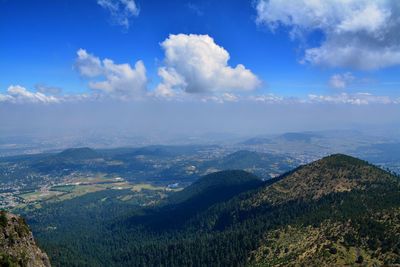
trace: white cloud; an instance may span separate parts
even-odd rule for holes
[[[314,32],[320,32],[323,36],[320,45],[306,49],[302,62],[331,67],[349,67],[357,69],[377,69],[400,64],[400,40],[399,36],[400,22],[398,18],[400,14],[400,3],[396,0],[334,0],[330,1],[322,0],[300,0],[296,1],[284,0],[257,0],[257,23],[266,25],[273,31],[282,26],[291,28],[291,38],[307,39],[307,34]]]
[[[87,53],[87,51],[83,49],[79,49],[77,52],[78,57],[76,61],[76,66],[82,76],[89,77],[95,77],[100,75],[103,74],[103,71],[100,59],[96,57],[91,54]]]
[[[0,94],[0,103],[5,102],[12,102],[13,98],[12,96],[5,94]]]
[[[273,94],[257,95],[236,95],[232,93],[226,93],[210,95],[201,95],[201,97],[195,97],[189,94],[179,94],[172,98],[162,98],[163,102],[165,100],[179,102],[183,101],[196,103],[197,102],[218,103],[239,102],[256,103],[285,105],[306,104],[310,105],[315,104],[333,104],[360,105],[379,104],[384,105],[391,104],[400,105],[400,98],[392,98],[388,96],[379,96],[360,92],[353,94],[344,93],[331,95],[320,95],[310,94],[307,98],[289,97],[284,97]],[[58,95],[57,96],[47,95],[40,92],[32,92],[19,85],[10,85],[5,94],[0,94],[0,103],[26,104],[30,103],[35,104],[55,104],[66,103],[89,102],[107,100],[104,95],[88,94]]]
[[[329,81],[330,88],[331,87],[335,89],[345,89],[348,85],[351,82],[355,79],[353,75],[349,72],[341,74],[336,74],[332,75]]]
[[[230,93],[224,93],[222,96],[223,100],[227,102],[237,102],[239,99],[239,97],[234,94]]]
[[[208,35],[182,34],[170,35],[161,45],[164,50],[165,54],[164,66],[160,67],[158,73],[162,80],[155,90],[156,95],[172,96],[183,92],[188,93],[222,93],[234,91],[250,91],[256,88],[260,83],[258,77],[240,63],[235,67],[228,66],[229,57],[229,53],[222,47],[216,44],[212,38]]]
[[[250,95],[249,100],[257,102],[268,103],[272,104],[273,103],[280,103],[287,102],[288,99],[283,98],[273,94],[264,94],[266,95],[261,95],[251,96]]]
[[[372,104],[399,104],[398,101],[387,96],[378,96],[367,93],[358,93],[354,94],[340,93],[342,94],[328,96],[320,95],[309,95],[309,101],[312,103],[323,103],[344,104],[363,105]]]
[[[7,90],[7,94],[0,94],[0,102],[23,103],[59,103],[60,99],[54,96],[52,96],[46,95],[40,92],[31,92],[29,91],[25,88],[19,85],[10,85]]]
[[[49,86],[44,84],[37,84],[36,86],[35,84],[35,89],[39,92],[45,94],[53,95],[57,95],[61,94],[62,90],[61,88],[53,86]]]
[[[76,67],[81,75],[91,79],[89,82],[89,87],[100,92],[121,98],[133,98],[140,97],[145,94],[146,90],[147,82],[146,69],[142,61],[138,60],[133,68],[128,64],[115,64],[112,60],[108,59],[101,60],[97,57],[88,53],[83,49],[79,49],[77,53]],[[99,78],[103,78],[104,79],[99,81]]]
[[[140,11],[136,4],[134,0],[98,0],[97,3],[103,8],[109,11],[110,12],[113,23],[115,23],[124,27],[128,29],[130,25],[130,18],[139,16]]]

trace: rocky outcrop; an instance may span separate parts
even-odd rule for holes
[[[0,212],[0,266],[15,266],[38,267],[46,266],[47,267],[51,266],[48,256],[43,252],[40,249],[36,244],[29,228],[24,219],[16,215],[1,211]]]

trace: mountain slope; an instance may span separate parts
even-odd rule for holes
[[[73,245],[65,243],[66,238],[62,232],[56,241],[51,233],[42,242],[54,261],[76,266],[77,259],[62,255],[74,255],[86,262],[93,262],[92,266],[289,266],[362,266],[385,265],[392,266],[400,263],[400,189],[399,178],[361,160],[343,155],[333,155],[300,167],[282,176],[250,189],[236,191],[223,197],[229,187],[212,187],[214,181],[218,185],[235,185],[235,181],[254,181],[253,177],[243,172],[220,172],[204,178],[173,197],[168,205],[127,215],[115,216],[111,225],[93,225],[91,229],[102,229],[97,234],[94,230],[90,235],[77,229],[70,231],[68,238],[73,241]],[[66,252],[61,255],[57,254],[60,245]],[[236,173],[239,179],[229,179]]]
[[[49,260],[46,254],[41,251],[37,246],[29,229],[25,222],[22,218],[12,214],[1,211],[0,214],[0,266],[33,266],[37,267],[46,266],[50,266]]]
[[[239,193],[258,186],[262,183],[259,177],[244,171],[240,170],[228,170],[209,174],[204,176],[200,178],[195,182],[181,191],[176,193],[170,197],[169,202],[170,204],[174,204],[181,203],[190,199],[201,197],[205,197],[205,195],[210,194],[209,191],[219,191],[220,195],[225,193],[231,189],[238,188],[228,195],[232,196],[231,197]]]
[[[263,178],[267,179],[272,178],[270,174],[280,174],[292,169],[298,165],[294,159],[290,157],[283,155],[271,154],[252,151],[244,150],[240,150],[235,152],[218,159],[215,159],[203,162],[199,167],[200,173],[209,173],[211,169],[211,171],[220,170],[224,170],[241,169],[252,173]]]
[[[344,155],[333,155],[299,168],[271,186],[264,188],[246,200],[246,207],[264,207],[269,205],[277,207],[291,205],[303,209],[304,214],[299,216],[291,222],[266,232],[261,239],[259,247],[252,252],[249,258],[253,265],[268,266],[306,266],[381,265],[400,264],[400,193],[399,178],[392,175],[364,161]]]
[[[339,154],[335,154],[296,169],[288,174],[280,181],[271,186],[266,188],[253,197],[254,205],[260,205],[264,202],[269,203],[280,203],[292,200],[305,199],[312,199],[316,200],[325,195],[342,192],[347,192],[357,189],[366,189],[373,184],[377,186],[382,183],[392,183],[397,179],[389,173],[378,168],[362,160],[345,155]]]
[[[62,159],[81,160],[87,159],[91,159],[96,158],[100,156],[96,151],[90,148],[86,147],[83,147],[79,148],[73,148],[67,149],[57,154],[56,157]]]
[[[239,259],[244,264],[267,266],[329,266],[362,264],[373,265],[396,264],[400,263],[400,191],[399,178],[359,159],[339,154],[330,156],[298,168],[283,176],[274,183],[212,207],[190,222],[197,228],[236,234],[225,245],[230,247],[230,243],[239,238],[242,242],[249,239],[248,249],[253,246],[255,247],[249,251],[238,250],[247,255],[247,260]],[[248,238],[243,239],[242,234]]]
[[[264,184],[259,177],[244,171],[238,170],[228,170],[205,175],[188,187],[172,195],[158,208],[148,210],[143,216],[132,218],[131,222],[144,224],[157,231],[172,228],[176,229],[181,227],[190,219],[195,215],[200,213],[213,205],[226,201],[243,192],[259,187]]]

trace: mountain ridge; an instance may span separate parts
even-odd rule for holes
[[[93,246],[90,250],[86,249],[83,256],[77,247],[64,243],[65,234],[58,232],[58,240],[54,240],[54,233],[41,240],[58,262],[74,264],[74,260],[57,254],[57,247],[61,245],[67,254],[81,256],[80,262],[91,263],[91,266],[157,266],[161,265],[176,266],[365,266],[400,265],[400,189],[399,178],[362,160],[340,154],[335,154],[299,167],[283,175],[249,189],[245,188],[235,193],[208,203],[204,203],[210,196],[218,198],[223,191],[218,186],[216,190],[208,191],[209,186],[199,187],[206,190],[194,190],[194,194],[180,198],[170,205],[145,209],[136,213],[122,214],[110,218],[110,225],[100,225],[101,232],[93,231],[91,236],[77,230],[67,239],[80,246],[88,247]],[[223,181],[233,174],[229,171],[214,174],[204,181]],[[97,229],[96,221],[92,221],[93,225],[88,225],[89,229]],[[239,171],[234,171],[238,174],[246,174]],[[219,177],[222,173],[227,176]]]
[[[310,163],[299,167],[292,171],[288,174],[284,174],[282,180],[263,191],[264,196],[256,196],[263,199],[268,199],[268,202],[275,202],[286,201],[301,198],[312,198],[315,200],[326,194],[350,191],[354,189],[361,189],[370,183],[393,181],[392,175],[381,169],[365,161],[343,154],[334,154]],[[324,172],[320,172],[321,168]]]

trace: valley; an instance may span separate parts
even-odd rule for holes
[[[57,153],[49,153],[8,157],[0,158],[0,207],[9,209],[25,207],[40,207],[42,202],[62,201],[89,193],[104,190],[112,190],[131,189],[133,193],[158,191],[160,198],[170,192],[184,188],[203,175],[225,169],[244,169],[259,175],[264,179],[269,179],[291,169],[297,165],[298,161],[288,156],[279,154],[270,154],[243,150],[231,153],[232,148],[224,148],[217,146],[194,146],[153,146],[138,148],[97,149],[83,148],[68,149]]]
[[[376,167],[365,161],[341,154],[326,156],[336,144],[325,143],[326,151],[320,151],[318,143],[329,138],[309,133],[284,135],[268,140],[259,138],[227,146],[211,145],[156,146],[108,149],[74,148],[52,153],[4,157],[0,159],[0,167],[2,174],[0,200],[2,208],[21,215],[27,220],[39,245],[48,255],[53,266],[157,266],[161,265],[176,266],[294,266],[298,263],[311,266],[315,263],[326,265],[397,264],[400,260],[398,248],[400,240],[398,236],[399,180],[396,170],[396,149],[389,150],[383,145],[368,149],[363,145],[347,146],[347,150],[360,153],[365,158],[379,160],[381,167],[390,166],[389,171]],[[296,153],[300,146],[308,146],[309,150],[300,155]],[[273,148],[279,145],[287,149],[287,154]],[[379,152],[387,157],[376,157]]]
[[[299,167],[278,177],[264,181],[246,171],[222,171],[206,175],[184,189],[173,193],[153,206],[142,207],[133,202],[121,200],[131,194],[131,190],[104,190],[88,194],[58,203],[46,203],[42,208],[29,211],[20,211],[28,220],[38,240],[55,266],[120,266],[125,263],[134,266],[182,265],[209,266],[295,266],[299,263],[309,266],[328,265],[388,265],[400,263],[399,237],[400,178],[361,160],[346,155],[336,154]]]

